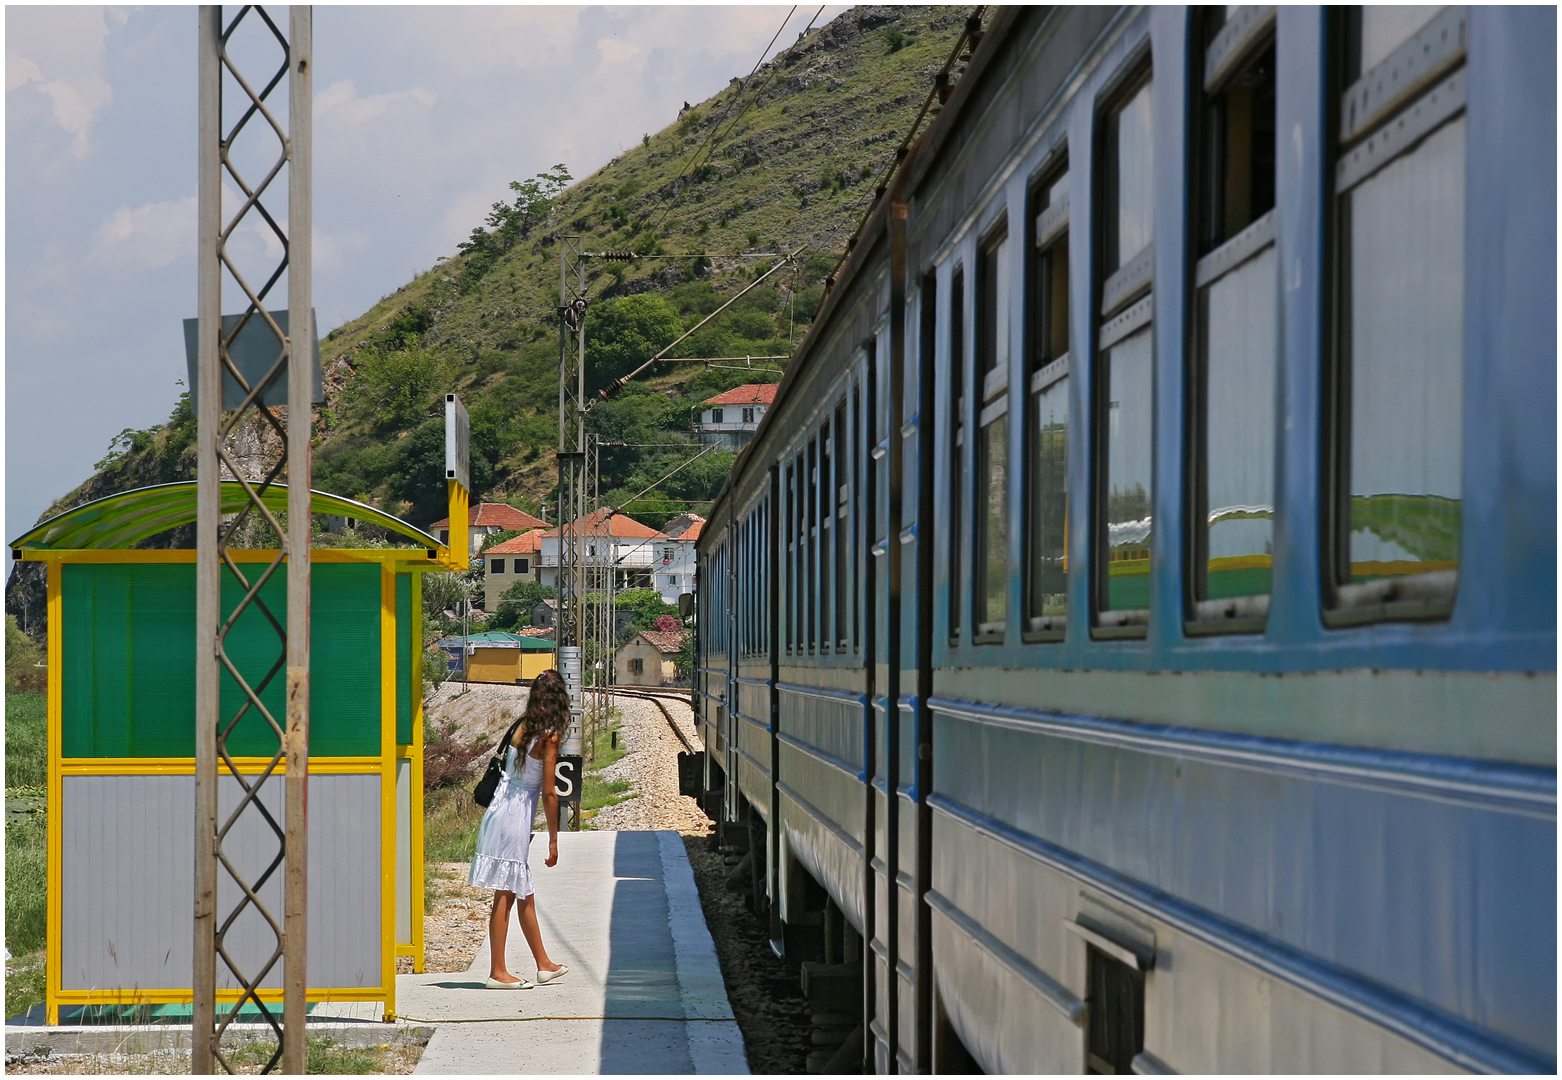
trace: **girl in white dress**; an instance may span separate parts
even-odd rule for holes
[[[539,794],[543,803],[549,835],[548,867],[557,864],[558,798],[553,784],[560,741],[570,722],[568,691],[558,671],[547,670],[534,679],[523,718],[505,752],[503,777],[480,823],[469,884],[496,890],[490,918],[491,970],[486,985],[492,989],[530,989],[535,984],[506,970],[505,949],[510,911],[518,905],[518,919],[537,966],[537,983],[547,983],[566,975],[568,966],[551,962],[542,941],[535,908],[535,899],[527,860]]]

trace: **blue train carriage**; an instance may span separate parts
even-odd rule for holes
[[[866,1065],[882,1071],[1555,1071],[1556,15],[1550,8],[1002,9],[938,117],[877,204],[701,539],[700,711],[726,836],[749,826],[777,948],[861,971]]]
[[[47,563],[48,869],[46,1019],[51,1025],[98,1007],[134,1007],[134,1017],[177,1011],[191,1001],[194,883],[195,550],[136,548],[141,541],[196,520],[196,483],[185,482],[132,490],[77,507],[42,523],[11,543],[14,558]],[[312,511],[375,524],[409,546],[312,550],[308,1001],[377,1002],[393,1017],[397,957],[409,956],[417,972],[424,968],[422,630],[420,574],[464,562],[465,540],[453,549],[403,521],[351,500],[313,492]],[[229,630],[225,649],[252,685],[260,685],[277,658],[278,634],[253,606]],[[252,779],[268,766],[278,743],[264,719],[252,711],[229,734],[228,748],[241,775]],[[251,882],[260,878],[276,846],[259,814],[243,816],[224,847]],[[226,933],[225,947],[247,971],[257,971],[275,944],[262,917],[250,906]],[[278,572],[260,589],[261,601],[280,618],[286,609],[286,576]],[[228,554],[252,578],[277,552],[244,549]],[[219,870],[219,912],[225,916],[240,902],[238,886]],[[262,798],[277,821],[283,819],[281,765]],[[225,766],[218,812],[228,814],[243,793]],[[281,912],[281,867],[258,892],[273,913]],[[273,677],[260,694],[275,717],[284,715],[282,681]],[[243,701],[237,684],[224,676],[220,709],[230,719]],[[218,1001],[232,1005],[240,993],[226,966],[218,964]],[[223,483],[223,512],[235,513],[247,503],[241,484]],[[234,607],[243,591],[235,577],[223,571],[222,609]],[[281,966],[262,985],[261,1000],[281,1003]],[[273,513],[286,512],[286,488],[274,484],[262,496]],[[452,506],[466,498],[452,481]]]

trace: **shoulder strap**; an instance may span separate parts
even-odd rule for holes
[[[514,734],[524,720],[524,716],[516,719],[507,730],[503,738],[496,748],[496,759],[502,764],[505,752],[510,747]]]

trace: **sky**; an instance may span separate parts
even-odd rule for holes
[[[181,320],[196,314],[197,14],[194,7],[5,7],[5,539],[30,527],[51,502],[87,478],[119,431],[160,425],[171,411],[185,373]],[[564,163],[579,180],[640,140],[673,122],[684,101],[698,102],[749,71],[788,13],[788,6],[500,7],[320,6],[314,7],[313,290],[321,337],[455,251],[496,201],[509,197],[508,184]],[[256,228],[235,245],[252,268],[281,249]],[[771,52],[794,41],[818,7],[796,8]],[[224,295],[224,312],[240,309],[231,290]],[[286,196],[266,204],[285,216]],[[818,26],[845,9],[826,7]]]

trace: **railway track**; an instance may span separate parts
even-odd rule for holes
[[[672,715],[665,702],[669,699],[675,700],[691,708],[691,718],[693,709],[691,700],[687,692],[679,691],[665,691],[661,692],[641,689],[629,690],[617,687],[612,687],[609,694],[638,698],[651,701],[655,703],[675,735],[688,753],[695,753],[696,749]]]

